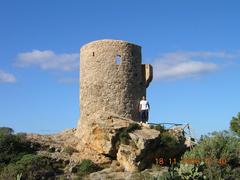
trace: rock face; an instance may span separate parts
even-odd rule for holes
[[[142,127],[142,129],[129,133],[129,135],[131,139],[132,144],[131,145],[127,145],[121,144],[118,151],[117,155],[117,159],[127,171],[132,171],[141,170],[150,166],[153,162],[154,158],[152,157],[155,150],[155,145],[157,141],[159,141],[158,137],[159,137],[160,132],[156,130],[144,127]]]
[[[177,133],[173,134],[171,130],[169,131],[178,142],[178,145],[173,148],[167,148],[161,146],[161,132],[157,130],[151,128],[147,125],[138,123],[129,119],[122,118],[118,116],[114,115],[109,115],[105,120],[103,116],[98,118],[97,121],[102,117],[102,123],[93,123],[89,129],[91,136],[89,136],[88,142],[83,147],[81,142],[76,148],[84,154],[89,154],[93,150],[97,153],[109,158],[110,161],[114,160],[118,161],[125,171],[129,171],[131,172],[145,169],[151,167],[155,162],[155,158],[176,158],[178,154],[182,153],[186,150],[186,146],[184,144],[184,138],[181,133]],[[132,129],[128,127],[138,127],[140,128],[130,130]],[[166,152],[171,155],[168,157],[165,156]],[[91,160],[94,157],[90,157]]]
[[[146,89],[151,81],[152,79],[152,65],[141,65],[141,47],[137,45],[125,41],[117,40],[100,40],[98,41],[90,42],[81,48],[80,53],[80,121],[79,121],[76,135],[83,140],[84,143],[92,143],[88,140],[91,139],[89,132],[93,131],[93,128],[89,131],[87,129],[92,128],[92,124],[99,124],[101,127],[103,123],[101,121],[106,120],[105,118],[101,118],[101,116],[105,116],[106,112],[116,114],[122,117],[134,120],[138,120],[138,104],[141,97],[146,94]],[[95,132],[100,130],[97,128]]]
[[[157,130],[153,129],[149,125],[138,123],[129,119],[123,118],[116,115],[106,115],[106,117],[100,116],[96,120],[104,123],[93,123],[89,133],[92,134],[88,139],[90,143],[86,143],[83,147],[81,141],[82,140],[75,136],[76,129],[70,129],[54,135],[46,135],[28,134],[27,139],[33,142],[41,145],[37,153],[63,163],[67,164],[65,169],[66,173],[73,173],[74,168],[82,159],[90,159],[95,163],[101,165],[110,165],[113,161],[117,163],[119,167],[115,168],[112,171],[120,170],[119,174],[124,175],[123,171],[134,172],[134,171],[143,170],[147,168],[151,168],[153,164],[156,164],[156,158],[175,158],[180,154],[186,150],[186,146],[184,144],[184,136],[180,130],[171,130],[167,131],[177,140],[177,145],[173,147],[165,147],[162,143],[161,137],[163,133]],[[71,154],[65,149],[70,147],[75,149]],[[104,170],[103,173],[107,173]]]
[[[97,114],[99,113],[96,113],[96,115],[94,119],[90,120],[91,124],[89,124],[89,127],[85,129],[86,135],[81,138],[83,139],[79,139],[79,143],[77,147],[80,150],[84,149],[82,148],[88,149],[92,149],[96,151],[97,153],[101,154],[105,154],[112,157],[116,156],[116,144],[118,140],[118,135],[120,130],[129,126],[130,123],[134,123],[135,122],[129,119],[121,119],[120,117],[112,115],[108,115],[102,116]]]

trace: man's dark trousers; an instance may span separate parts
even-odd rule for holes
[[[148,121],[148,110],[141,110],[140,113],[140,120],[145,123]]]

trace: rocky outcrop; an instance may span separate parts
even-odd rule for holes
[[[102,118],[101,121],[99,119],[95,120],[99,123],[92,123],[87,130],[91,132],[85,134],[91,134],[91,136],[86,136],[82,139],[76,148],[84,154],[89,154],[89,152],[93,150],[97,153],[109,158],[109,160],[117,160],[124,169],[124,170],[134,172],[132,171],[142,170],[152,166],[156,162],[156,158],[176,158],[178,154],[184,152],[186,148],[183,141],[184,137],[182,132],[173,130],[169,130],[169,133],[175,138],[176,142],[176,146],[170,148],[164,147],[161,141],[161,132],[157,130],[151,128],[149,125],[137,123],[137,122],[114,115],[109,115],[104,117],[102,116],[97,118]],[[135,127],[139,126],[141,128],[130,129],[135,126]],[[170,156],[165,156],[167,151]]]
[[[154,164],[156,164],[156,159],[163,158],[175,158],[187,149],[183,142],[185,138],[181,129],[172,129],[168,130],[167,133],[174,137],[176,144],[172,147],[168,147],[164,145],[164,141],[163,137],[166,131],[162,132],[153,128],[146,124],[137,123],[137,122],[111,114],[112,115],[106,114],[106,116],[94,116],[97,118],[102,118],[95,120],[99,123],[94,122],[85,130],[92,136],[84,136],[83,140],[75,136],[76,129],[69,129],[57,134],[51,135],[46,135],[28,134],[27,139],[35,143],[40,144],[38,154],[48,157],[57,161],[61,161],[69,165],[65,168],[66,172],[71,172],[75,165],[79,163],[83,159],[90,159],[95,163],[101,165],[109,165],[114,161],[118,162],[119,166],[125,171],[132,172],[149,168]]]

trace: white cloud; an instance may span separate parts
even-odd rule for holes
[[[0,83],[12,83],[16,82],[16,77],[12,74],[5,72],[1,70],[0,71]]]
[[[50,50],[46,50],[42,51],[38,50],[32,50],[34,51],[21,53],[17,55],[17,60],[16,64],[18,67],[22,67],[37,66],[44,70],[52,70],[71,71],[79,68],[79,53],[63,54],[57,54]]]
[[[181,78],[193,76],[198,75],[205,72],[208,72],[216,70],[218,66],[216,64],[210,63],[206,63],[194,61],[187,61],[189,62],[177,63],[173,65],[159,64],[158,64],[154,67],[157,67],[154,69],[155,71],[154,77],[157,79],[180,78]]]
[[[240,58],[240,52],[228,53],[224,51],[218,51],[214,52],[210,51],[176,51],[178,52],[164,53],[158,58],[153,61],[154,71],[154,80],[172,79],[185,78],[190,77],[194,77],[199,76],[206,73],[216,71],[220,66],[222,64],[217,61],[221,59],[224,60],[229,60],[233,59]],[[35,66],[40,68],[43,70],[74,71],[79,69],[79,53],[73,53],[57,54],[50,50],[46,50],[42,51],[38,50],[34,50],[30,52],[19,53],[17,56],[16,66],[21,67],[26,67]],[[76,82],[75,76],[72,78],[60,78],[59,81],[61,83],[67,83]]]
[[[228,53],[220,51],[219,52],[201,51],[184,51],[182,52],[178,52],[166,53],[162,55],[154,61],[153,65],[154,67],[154,79],[158,80],[169,79],[174,79],[199,76],[208,72],[212,72],[216,70],[220,67],[219,63],[212,63],[220,59],[232,59],[239,58],[240,54],[238,53]]]

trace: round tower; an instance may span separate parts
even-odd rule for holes
[[[97,112],[99,116],[108,113],[116,115],[134,120],[138,120],[138,104],[141,97],[146,94],[146,89],[152,78],[152,69],[151,65],[141,65],[141,47],[137,45],[121,40],[99,40],[88,43],[80,49],[80,120],[78,126],[78,135],[81,135],[87,127],[89,123],[89,119],[91,119]]]

